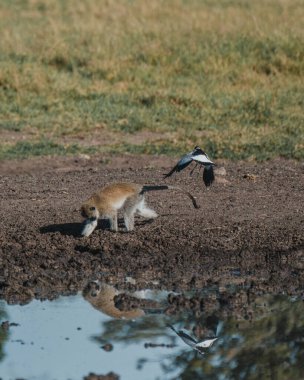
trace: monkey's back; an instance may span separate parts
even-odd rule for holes
[[[100,209],[111,208],[119,209],[124,203],[127,198],[134,196],[140,192],[142,188],[142,185],[131,183],[127,183],[121,182],[123,183],[114,183],[106,186],[99,191],[92,195],[93,196],[89,199],[94,202]]]
[[[140,192],[142,188],[142,185],[134,184],[136,183],[130,183],[122,182],[120,183],[113,183],[102,188],[99,193],[102,197],[111,199],[114,198],[128,197],[136,194]]]

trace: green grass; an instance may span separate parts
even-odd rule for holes
[[[61,145],[47,140],[42,140],[38,142],[32,143],[27,141],[23,142],[18,142],[11,146],[0,146],[0,159],[9,159],[28,158],[32,156],[55,155],[59,156],[62,155],[77,154],[82,153],[86,154],[87,153],[91,154],[96,152],[96,149],[92,148],[84,148],[80,147],[76,144]]]
[[[108,0],[103,2],[88,0],[80,2],[53,0],[42,2],[34,0],[3,0],[0,5],[0,158],[22,158],[34,155],[76,154],[87,150],[91,153],[106,151],[179,155],[199,143],[213,158],[246,159],[263,160],[278,156],[304,159],[304,29],[302,23],[304,12],[302,0],[217,0],[178,0],[145,2],[138,0]],[[147,141],[136,143],[136,135],[148,132]],[[107,134],[115,134],[121,142],[107,140]],[[151,133],[163,137],[149,140]]]

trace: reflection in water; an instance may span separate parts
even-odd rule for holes
[[[8,328],[7,329],[6,324],[4,321],[7,317],[6,311],[0,308],[0,319],[1,323],[0,330],[0,363],[4,356],[3,348],[4,344],[7,340],[9,335]]]
[[[131,310],[121,310],[116,307],[114,299],[120,292],[114,287],[105,283],[95,281],[91,281],[86,286],[83,291],[83,297],[92,304],[92,306],[101,312],[105,314],[114,318],[125,319],[135,319],[144,315],[145,313],[141,308],[135,308]]]
[[[234,316],[226,318],[220,340],[206,359],[199,360],[194,354],[185,351],[174,358],[170,365],[165,368],[169,376],[171,368],[181,368],[180,379],[198,379],[204,375],[211,379],[298,379],[304,378],[304,366],[303,362],[304,346],[304,316],[303,300],[294,301],[282,296],[271,297],[266,296],[260,298],[253,308],[253,313],[257,312],[258,318],[248,321],[240,321]]]
[[[161,313],[165,308],[163,300],[167,298],[169,292],[147,289],[139,291],[128,292],[124,291],[120,291],[113,286],[99,281],[90,281],[83,290],[82,295],[96,309],[103,313],[116,319],[129,319],[133,320],[148,314]]]
[[[304,353],[304,313],[303,301],[290,298],[286,296],[277,296],[267,295],[253,297],[252,293],[244,299],[244,294],[248,294],[247,290],[234,288],[229,290],[230,304],[223,302],[223,307],[216,307],[210,308],[197,317],[197,313],[184,312],[180,310],[174,315],[159,317],[147,317],[139,319],[136,324],[114,320],[107,321],[104,325],[102,336],[105,341],[117,342],[140,341],[156,338],[162,335],[164,343],[168,343],[168,339],[175,343],[175,338],[169,336],[166,327],[174,322],[182,326],[188,326],[189,333],[173,328],[174,333],[186,343],[197,351],[202,348],[201,352],[205,354],[203,358],[192,351],[182,349],[177,355],[167,354],[163,356],[162,367],[167,376],[174,375],[179,368],[179,379],[200,379],[203,375],[211,379],[256,379],[260,378],[279,379],[304,378],[304,366],[301,361]],[[201,294],[205,301],[214,298],[206,289]],[[137,364],[142,368],[146,361],[141,359]],[[243,319],[239,309],[246,309]],[[196,334],[197,338],[192,338],[191,331]],[[227,305],[233,305],[229,313]],[[213,339],[206,341],[206,337],[213,337]],[[217,345],[212,345],[217,339]],[[242,306],[241,300],[246,301]],[[218,337],[221,329],[220,340]],[[214,296],[214,288],[211,292]]]
[[[25,306],[9,306],[0,301],[0,323],[7,319],[21,324],[17,327],[10,329],[10,334],[0,330],[0,354],[4,352],[6,356],[2,357],[1,374],[5,378],[25,377],[29,380],[37,379],[38,367],[43,362],[43,379],[79,379],[92,371],[103,373],[114,371],[125,379],[176,379],[189,380],[205,378],[212,379],[279,379],[304,379],[304,305],[302,299],[293,299],[287,296],[259,295],[243,298],[244,288],[229,290],[229,304],[221,299],[210,306],[209,300],[219,299],[214,288],[188,294],[189,302],[178,295],[168,296],[168,292],[144,290],[140,292],[124,293],[105,283],[90,282],[83,291],[84,300],[79,296],[44,302],[35,301]],[[196,308],[186,308],[190,304],[195,305],[194,299],[200,299],[199,305],[204,305],[198,314]],[[66,357],[62,362],[60,348],[64,351],[69,350],[70,366]],[[111,344],[114,349],[107,352],[100,349],[101,344]],[[6,375],[10,368],[14,368],[14,377]],[[172,309],[173,300],[183,307]],[[202,346],[204,355],[200,355],[198,351]],[[250,305],[238,300],[250,300]],[[23,372],[29,362],[28,373]],[[246,313],[239,311],[246,306]],[[23,339],[24,345],[16,344]],[[40,343],[42,335],[46,340]],[[87,300],[93,307],[88,308]],[[23,363],[24,355],[28,360]],[[171,302],[165,303],[164,298]],[[207,338],[214,339],[208,342]]]
[[[218,331],[217,334],[213,337],[207,337],[200,341],[199,341],[195,339],[187,333],[182,330],[176,330],[173,326],[169,324],[168,327],[172,330],[189,346],[200,354],[203,355],[207,353],[209,348],[213,345],[216,340],[218,340]]]

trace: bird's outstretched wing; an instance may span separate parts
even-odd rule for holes
[[[202,341],[197,343],[194,348],[196,350],[202,355],[205,355],[208,351],[208,350],[218,338],[216,337],[217,338],[210,339],[206,339]]]
[[[188,166],[193,160],[193,156],[200,154],[202,151],[197,145],[192,151],[188,153],[181,157],[181,158],[173,168],[170,172],[164,175],[164,178],[166,178],[170,176],[175,172],[179,172]]]
[[[206,339],[202,341],[197,343],[195,347],[196,348],[208,348],[212,346],[213,344],[218,338],[216,337],[217,338],[207,339]]]
[[[184,342],[192,348],[196,350],[199,354],[204,355],[208,352],[208,350],[218,338],[218,337],[211,338],[209,339],[205,339],[199,342],[183,331],[181,330],[176,330],[172,325],[168,324],[167,326],[173,330]]]
[[[208,156],[201,148],[197,147],[193,150],[192,154],[192,158],[193,160],[202,164],[205,166],[206,165],[214,165],[214,163],[210,160]]]
[[[207,187],[211,185],[214,180],[214,173],[213,169],[214,163],[210,160],[208,156],[200,147],[196,146],[192,151],[181,157],[181,158],[173,168],[168,173],[164,175],[164,178],[168,178],[175,172],[179,172],[186,168],[193,160],[202,167],[204,168],[203,176],[203,180],[206,186]],[[192,174],[193,170],[192,171],[190,174]]]
[[[205,186],[208,187],[212,184],[215,178],[214,174],[213,165],[206,165],[208,166],[204,166],[203,179]]]
[[[203,180],[206,187],[209,187],[213,182],[215,178],[213,169],[214,163],[210,160],[208,156],[203,150],[198,147],[197,148],[194,152],[192,159],[199,164],[204,167],[203,174]]]
[[[170,177],[174,172],[179,172],[185,168],[192,162],[192,158],[188,154],[184,156],[178,161],[178,162],[171,170],[171,171],[164,175],[164,178]]]
[[[167,325],[188,345],[193,348],[195,348],[198,342],[193,338],[189,335],[183,331],[181,330],[177,330],[171,325]]]

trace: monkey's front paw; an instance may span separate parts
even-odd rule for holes
[[[81,235],[87,237],[93,232],[97,225],[97,220],[94,219],[94,220],[87,219],[84,223],[82,231],[81,230]]]

